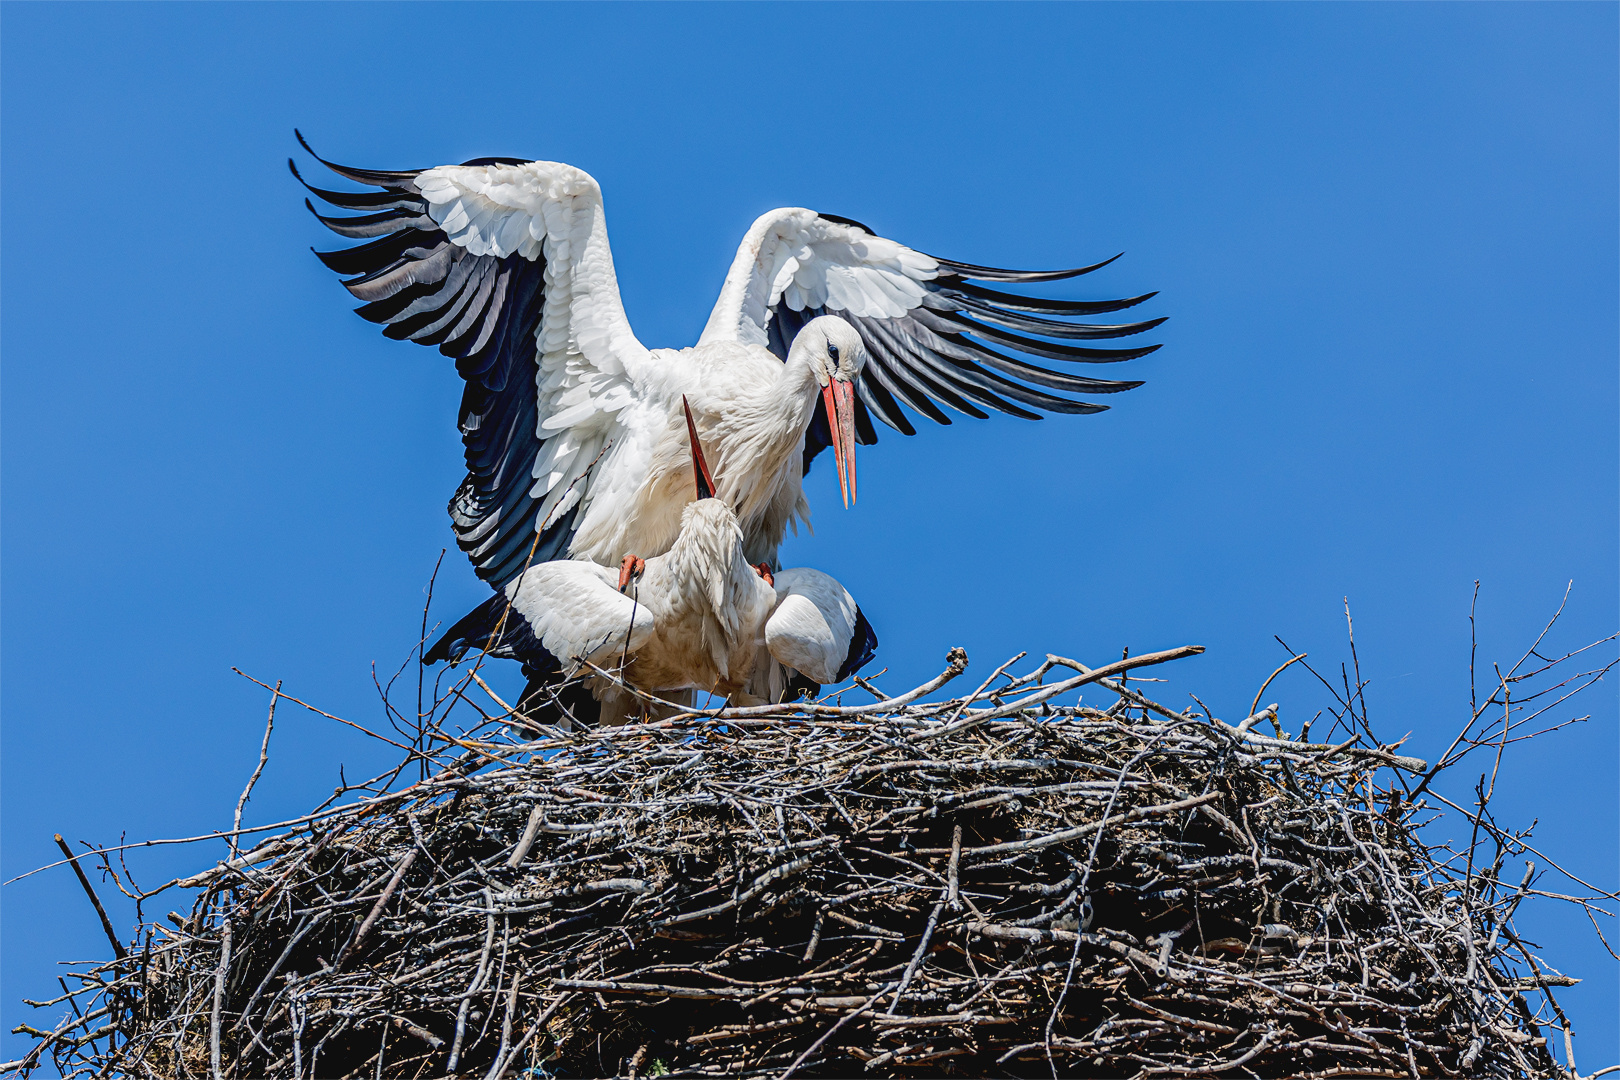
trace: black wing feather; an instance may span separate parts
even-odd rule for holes
[[[978,300],[964,296],[959,299],[957,311],[972,313],[973,319],[960,318],[963,324],[971,326],[983,323],[1004,328],[1069,340],[1086,340],[1116,338],[1130,336],[1152,329],[1166,321],[1165,317],[1125,324],[1078,324],[1005,311]],[[942,311],[936,304],[924,304]],[[929,299],[934,299],[937,294],[930,294]]]
[[[845,661],[835,677],[835,682],[842,682],[858,671],[874,656],[878,646],[878,639],[870,624],[861,610],[857,606],[855,627],[854,625],[850,645]]]
[[[1069,341],[1113,339],[1144,333],[1165,322],[1163,317],[1125,323],[1082,323],[1072,319],[1129,309],[1158,295],[1154,292],[1119,299],[1082,301],[1027,296],[987,287],[977,282],[1028,284],[1070,279],[1100,270],[1122,256],[1118,255],[1085,267],[1053,271],[1012,270],[937,258],[939,274],[924,284],[924,302],[897,319],[875,318],[822,308],[795,311],[780,303],[767,325],[768,347],[784,361],[795,335],[812,317],[837,314],[855,326],[867,344],[868,363],[856,385],[858,442],[876,442],[872,417],[907,435],[916,433],[904,412],[908,407],[943,425],[952,422],[939,405],[981,419],[989,408],[1026,419],[1040,419],[1043,412],[1079,414],[1104,411],[1109,406],[1068,396],[1118,393],[1142,385],[1141,380],[1102,380],[1075,375],[1029,363],[999,351],[1071,363],[1116,363],[1137,359],[1158,350],[1158,344],[1122,349],[1104,349],[1065,344]],[[804,470],[830,442],[830,432],[820,404],[805,439]],[[822,213],[825,220],[878,234],[855,220]]]
[[[356,313],[383,326],[384,335],[439,347],[466,381],[459,417],[468,473],[447,507],[458,542],[481,577],[498,590],[530,564],[565,556],[576,516],[572,510],[536,535],[540,500],[532,497],[533,468],[544,442],[537,437],[537,331],[544,303],[544,258],[476,256],[451,243],[432,219],[415,181],[420,171],[377,171],[340,166],[316,155],[299,134],[300,144],[337,175],[382,191],[336,192],[310,186],[290,161],[294,176],[316,197],[340,209],[370,212],[351,217],[315,215],[338,235],[370,241],[339,251],[315,252],[325,265],[349,279],[342,283],[362,303]],[[517,158],[479,158],[467,165],[524,164]]]
[[[868,357],[867,370],[862,374],[863,381],[868,373],[893,396],[903,400],[913,408],[939,423],[949,425],[952,421],[939,410],[922,390],[905,377],[904,365],[896,363],[892,368],[874,352]]]
[[[1108,313],[1133,307],[1159,295],[1156,291],[1129,298],[1103,301],[1074,301],[1029,297],[985,288],[964,280],[957,279],[932,291],[938,297],[958,300],[968,297],[983,301],[1002,309],[1042,314],[1080,316]]]
[[[422,206],[422,201],[418,192],[404,193],[388,190],[377,192],[341,192],[318,188],[309,184],[300,173],[294,160],[289,157],[288,166],[295,179],[319,199],[332,205],[351,210],[378,210]]]
[[[857,396],[879,419],[892,428],[908,436],[914,435],[916,431],[895,399],[879,381],[862,379],[856,382]]]
[[[560,671],[562,667],[534,635],[528,620],[512,606],[505,595],[497,594],[480,604],[446,631],[423,655],[422,663],[427,665],[452,660],[460,661],[470,650],[488,650],[489,655],[506,659],[518,659],[543,670]]]
[[[310,200],[306,198],[305,205],[317,219],[334,232],[350,239],[361,239],[389,234],[406,227],[430,229],[435,227],[431,217],[417,213],[408,208],[393,209],[358,217],[338,218],[324,216],[317,211]]]
[[[904,349],[895,349],[892,341],[886,340],[879,320],[871,328],[873,333],[864,335],[871,360],[879,363],[887,372],[936,401],[954,410],[979,419],[987,419],[988,415],[966,400],[950,386],[937,377],[937,373],[923,366],[906,362]],[[942,418],[929,413],[936,421]],[[949,418],[945,417],[942,422],[949,424]]]
[[[1117,362],[1137,358],[1157,350],[1160,346],[1154,345],[1122,350],[1106,350],[1056,344],[1025,337],[955,315],[932,311],[923,306],[910,313],[912,319],[942,334],[948,335],[966,333],[1030,355],[1053,359],[1083,362]]]
[[[356,183],[385,188],[406,188],[413,189],[414,178],[426,169],[419,169],[404,171],[383,171],[360,169],[339,165],[323,158],[315,152],[299,131],[295,129],[295,136],[305,151],[333,172]]]
[[[984,266],[935,258],[942,268],[960,277],[1015,283],[1033,283],[1069,279],[1090,273],[1106,266],[1123,256],[1123,251],[1110,258],[1084,267],[1052,271],[1023,271]]]

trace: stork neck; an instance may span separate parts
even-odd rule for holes
[[[720,499],[703,499],[687,504],[682,513],[681,530],[669,551],[680,559],[704,563],[713,570],[725,570],[741,551],[741,536],[735,513]]]
[[[660,559],[657,574],[665,584],[648,592],[650,605],[706,601],[717,609],[724,605],[729,583],[734,579],[745,578],[755,573],[744,557],[742,537],[737,518],[721,499],[703,499],[687,504],[682,514],[681,530],[668,552]]]
[[[798,482],[802,471],[802,449],[805,433],[815,415],[820,392],[814,357],[807,348],[792,348],[784,364],[759,347],[754,362],[770,365],[771,377],[739,387],[735,396],[709,421],[712,426],[703,436],[710,466],[718,487],[718,499],[733,508],[744,535],[753,538],[770,514],[797,513],[794,508],[803,504]],[[689,464],[683,470],[683,490],[692,492]],[[775,540],[770,541],[772,548],[780,538],[781,522]]]
[[[789,352],[787,360],[773,390],[773,396],[779,400],[785,399],[803,403],[806,411],[805,422],[813,415],[816,398],[820,391],[821,383],[807,348],[800,348],[796,342]]]

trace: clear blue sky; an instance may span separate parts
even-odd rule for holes
[[[6,5],[0,12],[0,182],[3,186],[3,873],[50,861],[52,832],[102,843],[222,828],[254,762],[268,695],[230,672],[235,664],[341,716],[378,718],[369,664],[392,670],[412,647],[427,573],[450,536],[443,504],[460,477],[456,375],[436,352],[382,339],[307,248],[330,245],[285,169],[297,124],[327,156],[371,168],[420,167],[489,154],[564,159],[601,181],[624,299],[637,334],[651,346],[694,342],[742,231],[765,208],[798,204],[853,217],[929,253],[1000,266],[1068,266],[1128,252],[1073,296],[1163,291],[1142,315],[1168,314],[1161,351],[1129,366],[1148,383],[1101,416],[957,423],[862,450],[860,506],[842,511],[826,460],[810,478],[818,532],[784,554],[840,576],[873,619],[889,686],[912,686],[962,644],[982,674],[1021,648],[1091,659],[1196,642],[1209,652],[1166,671],[1160,697],[1179,708],[1190,692],[1236,719],[1283,654],[1276,633],[1332,670],[1345,653],[1341,598],[1350,597],[1375,726],[1432,756],[1465,715],[1469,594],[1479,578],[1482,658],[1524,645],[1574,579],[1561,645],[1599,638],[1617,628],[1617,8],[1613,5],[647,6]],[[1612,682],[1583,701],[1591,723],[1510,755],[1497,810],[1598,883],[1617,881],[1617,705]],[[58,961],[107,949],[71,875],[59,871],[4,888],[0,1022],[40,1021],[18,998],[48,995]],[[270,821],[302,810],[381,757],[346,728],[285,708],[249,820]],[[1584,984],[1567,992],[1583,1071],[1618,1061],[1616,969],[1580,920],[1531,906],[1526,930]],[[1293,731],[1322,704],[1310,677],[1293,669],[1270,692]],[[440,582],[440,615],[453,619],[485,593],[453,549]],[[220,846],[149,854],[134,865],[143,884],[205,865]]]

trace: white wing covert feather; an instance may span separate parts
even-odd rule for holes
[[[531,472],[541,520],[553,519],[592,497],[589,482],[579,482],[604,445],[624,435],[623,411],[634,403],[649,353],[631,330],[621,300],[607,236],[599,184],[583,171],[562,163],[537,161],[519,165],[445,166],[427,170],[416,179],[430,215],[452,242],[475,256],[545,258],[545,299],[537,335],[537,437],[545,442]]]
[[[573,675],[585,660],[606,668],[615,665],[621,655],[641,649],[651,638],[655,630],[652,612],[616,589],[616,572],[587,561],[559,560],[532,567],[506,589],[514,610],[526,619],[536,639],[561,664],[565,675]]]
[[[936,277],[940,266],[936,260],[853,225],[826,218],[805,208],[781,208],[760,216],[745,235],[699,342],[730,341],[761,345],[769,344],[768,327],[775,309],[782,303],[795,312],[815,308],[873,318],[899,318],[922,304],[926,291],[921,284]]]
[[[774,659],[820,684],[837,682],[848,657],[857,626],[859,612],[854,599],[840,583],[829,575],[810,568],[786,568],[775,574],[776,607],[765,624],[765,645]]]

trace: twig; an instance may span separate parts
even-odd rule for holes
[[[540,804],[536,804],[531,811],[522,836],[507,861],[508,869],[515,869],[521,864],[532,846],[544,819],[544,809]]]
[[[357,952],[407,872],[416,859],[418,849],[414,847],[407,851],[397,866],[383,891],[358,928],[350,945],[342,951],[333,966],[339,966],[347,955]]]
[[[231,836],[229,841],[230,855],[233,860],[238,854],[238,838],[240,834],[242,814],[253,788],[262,774],[268,758],[268,747],[273,727],[276,705],[279,698],[282,681],[278,680],[273,689],[257,766],[250,777],[236,805]]]
[[[210,1033],[209,1037],[210,1069],[212,1080],[223,1080],[220,1037],[221,1013],[227,978],[231,960],[232,938],[233,927],[231,918],[227,917],[223,921],[221,933],[221,949],[219,962],[215,975],[210,1016]]]
[[[1252,717],[1258,713],[1260,702],[1271,682],[1290,666],[1294,663],[1306,659],[1308,654],[1300,653],[1293,656],[1270,674],[1258,690],[1250,709],[1249,713]],[[1281,737],[1281,727],[1274,712],[1271,718],[1278,736]]]
[[[75,856],[59,832],[53,838],[66,857],[64,861],[71,865],[84,891],[95,909],[105,934],[111,945],[117,958],[121,961],[128,959],[128,953],[118,938],[108,917],[100,901],[78,862],[82,856]]]
[[[857,1008],[847,1013],[800,1054],[777,1079],[788,1080],[800,1066],[835,1034],[853,1019],[869,1010],[878,999],[895,987],[899,983],[890,983],[877,993],[871,996]]]

